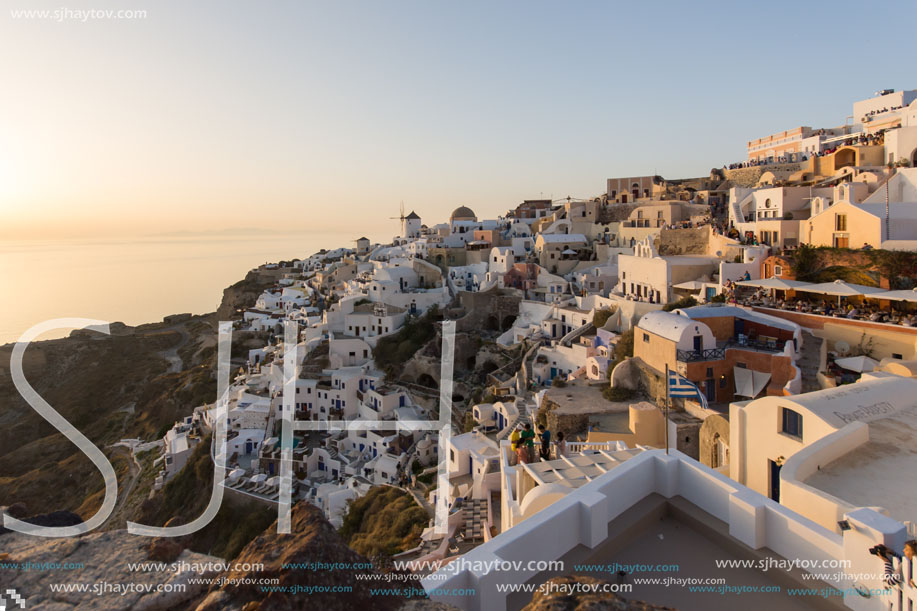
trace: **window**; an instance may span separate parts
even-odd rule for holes
[[[451,462],[455,462],[455,458],[454,451],[453,449],[450,449],[450,460]]]
[[[649,334],[645,333],[643,335],[643,340],[646,344],[647,343],[650,341],[649,336]]]
[[[795,437],[802,438],[803,428],[802,416],[798,413],[788,408],[782,408],[782,432]]]
[[[706,373],[707,374],[706,377],[708,378],[712,378],[713,376],[713,368],[708,367]]]
[[[899,353],[893,353],[892,356],[893,359],[903,360],[903,355]]]
[[[835,214],[835,231],[847,231],[847,218],[845,214]]]
[[[782,276],[782,266],[778,265],[774,265],[774,275],[780,277],[778,276]]]

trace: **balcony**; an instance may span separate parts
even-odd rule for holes
[[[689,351],[687,350],[677,350],[676,358],[678,362],[696,362],[722,360],[725,358],[725,348],[714,348],[710,349]]]
[[[784,351],[786,340],[781,340],[771,337],[748,338],[743,336],[742,337],[730,339],[725,344],[723,348],[748,350],[779,353]]]

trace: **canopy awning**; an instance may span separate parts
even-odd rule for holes
[[[884,292],[881,288],[849,283],[838,279],[832,282],[823,283],[811,285],[797,289],[801,291],[843,297],[865,295]]]
[[[835,364],[845,369],[861,373],[873,371],[878,365],[877,361],[865,355],[836,359]]]
[[[801,290],[806,290],[801,287],[813,286],[811,283],[800,281],[783,279],[772,277],[767,279],[749,280],[736,282],[740,286],[746,286],[760,288],[782,290],[790,290],[794,289]]]
[[[705,283],[695,280],[684,282],[672,286],[676,289],[689,290],[698,290],[702,289],[705,285]]]
[[[771,378],[771,374],[766,372],[761,372],[739,367],[734,367],[735,389],[735,395],[753,398],[757,396],[765,387]]]
[[[917,288],[909,290],[901,290],[887,291],[869,294],[868,297],[871,299],[880,299],[894,301],[898,301],[917,302]]]

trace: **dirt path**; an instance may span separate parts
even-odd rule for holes
[[[184,367],[183,359],[178,355],[178,351],[186,345],[190,341],[191,337],[184,324],[179,324],[160,330],[163,332],[168,332],[173,331],[179,333],[181,337],[180,341],[173,347],[167,350],[161,351],[158,354],[171,363],[168,373],[177,373],[182,371]]]
[[[113,450],[113,454],[121,454],[128,453],[129,457],[129,473],[126,479],[126,484],[119,481],[119,493],[117,503],[112,513],[102,526],[105,528],[125,528],[120,522],[127,519],[124,515],[125,503],[132,493],[141,474],[142,468],[134,453],[133,449],[123,446],[115,446]]]

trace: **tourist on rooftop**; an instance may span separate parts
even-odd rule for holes
[[[534,462],[534,443],[535,433],[530,423],[526,423],[520,437],[520,454],[519,454],[521,462],[528,463]]]
[[[910,561],[913,568],[917,561],[915,561],[915,557],[917,557],[917,540],[908,540],[904,546],[904,556]],[[909,578],[909,584],[911,588],[917,588],[917,586],[913,578]]]
[[[544,460],[550,460],[550,444],[551,432],[543,425],[539,425],[541,446],[540,451],[540,457]]]
[[[555,444],[555,450],[556,458],[567,457],[567,450],[564,432],[561,431],[557,433],[557,440]]]
[[[513,453],[512,464],[514,465],[524,461],[520,452],[521,445],[520,442],[520,430],[517,428],[512,431],[510,436],[511,448]]]
[[[883,560],[884,566],[884,575],[883,579],[886,585],[891,586],[895,585],[901,582],[902,578],[900,574],[895,571],[894,567],[893,558],[898,557],[892,550],[883,545],[878,545],[874,548],[870,548],[870,552]]]

